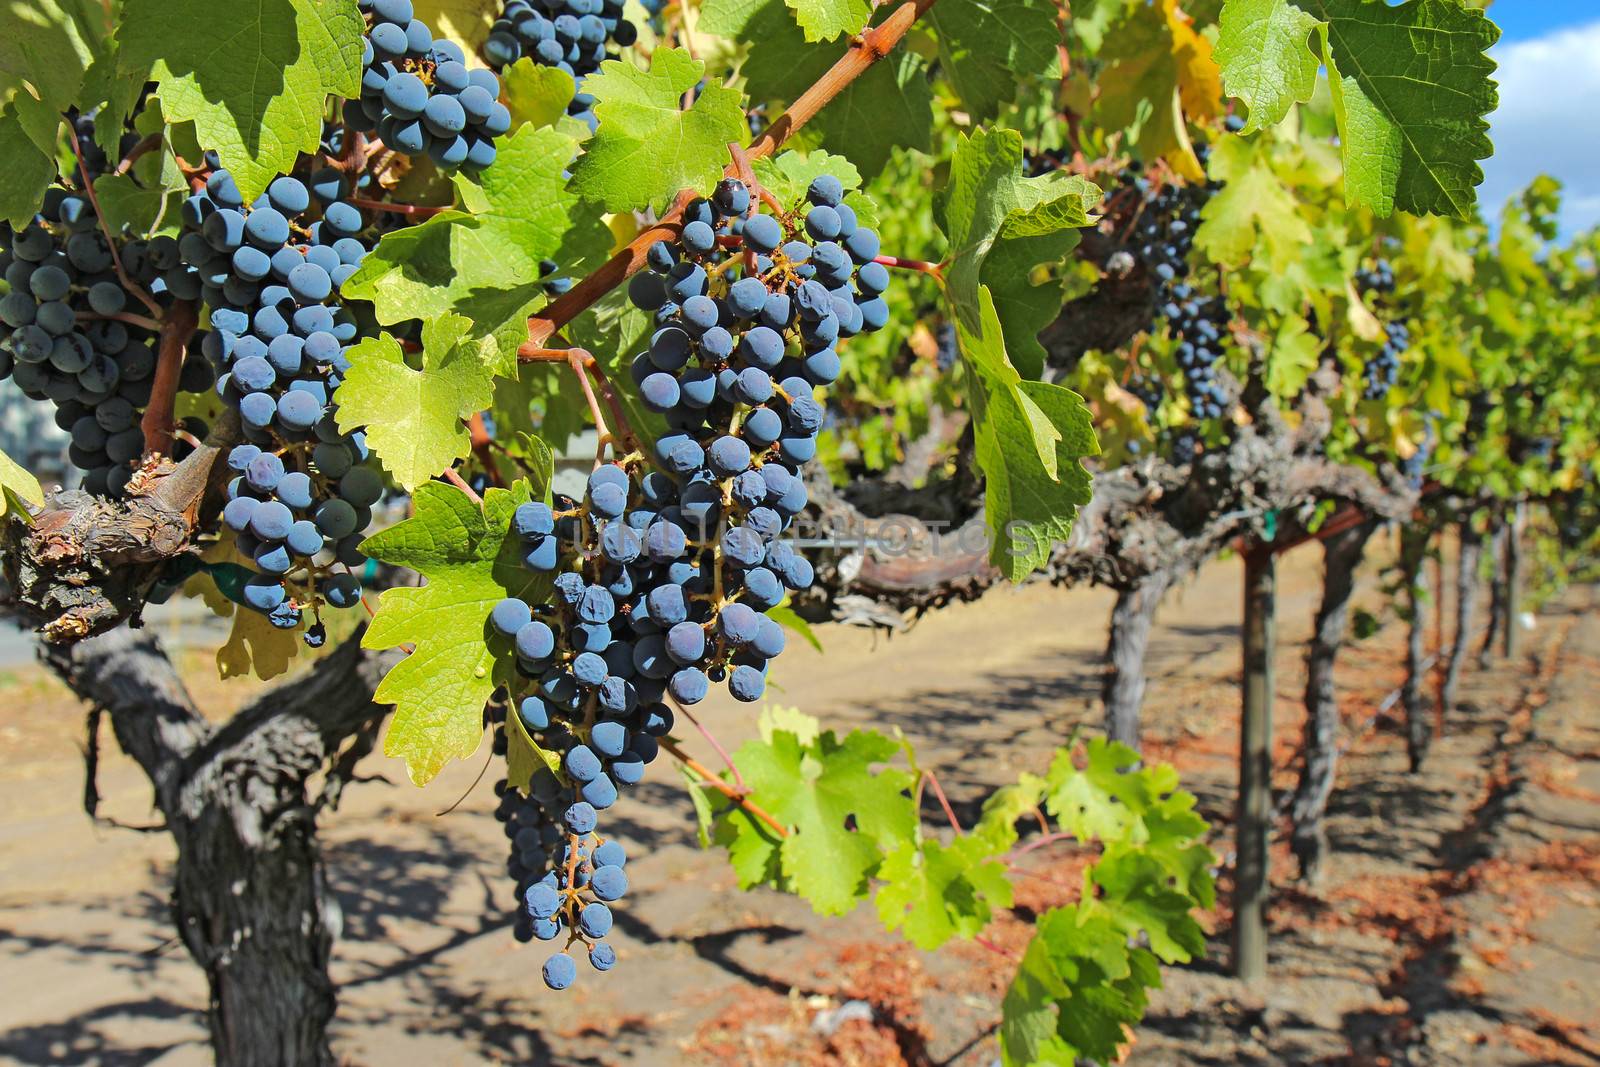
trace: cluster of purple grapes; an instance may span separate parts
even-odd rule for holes
[[[551,942],[566,932],[566,946],[545,961],[541,972],[546,985],[553,990],[567,989],[576,978],[576,965],[569,951],[574,942],[585,946],[590,963],[597,971],[609,971],[616,963],[616,952],[604,939],[615,922],[610,908],[624,896],[628,888],[625,849],[619,841],[602,839],[595,832],[597,817],[595,809],[585,801],[576,801],[562,815],[567,828],[566,843],[551,855],[553,868],[527,888],[524,899],[533,937]]]
[[[1222,297],[1201,298],[1185,283],[1169,288],[1170,299],[1161,309],[1170,330],[1177,339],[1176,356],[1184,377],[1185,391],[1192,415],[1198,420],[1219,419],[1225,414],[1229,400],[1226,391],[1216,377],[1216,365],[1222,359],[1224,339],[1232,318]]]
[[[637,38],[636,26],[624,18],[622,0],[507,0],[482,50],[492,68],[500,71],[525,56],[538,64],[564,70],[580,85],[567,111],[595,129],[594,98],[581,90],[581,81],[606,59],[615,57],[610,47],[629,47]]]
[[[412,157],[426,155],[441,169],[461,169],[473,174],[491,165],[496,157],[495,138],[511,130],[510,111],[498,101],[501,83],[492,70],[468,68],[464,51],[451,40],[435,39],[428,25],[415,17],[411,0],[358,0],[358,6],[369,24],[364,40],[364,68],[360,98],[346,102],[343,116],[352,129],[375,133],[387,146]]]
[[[1386,336],[1385,343],[1377,353],[1369,355],[1363,365],[1363,397],[1369,400],[1384,400],[1397,381],[1401,358],[1409,348],[1411,339],[1408,325],[1404,320],[1396,319],[1384,323]],[[1391,264],[1385,259],[1379,259],[1371,269],[1363,268],[1356,273],[1356,284],[1359,291],[1372,293],[1380,298],[1392,295],[1396,288],[1396,278]]]
[[[360,331],[355,317],[338,302],[337,292],[367,254],[362,213],[342,199],[343,177],[335,170],[318,171],[308,184],[293,176],[277,177],[262,196],[246,207],[230,173],[218,169],[182,209],[187,231],[178,245],[185,261],[200,273],[212,327],[201,346],[216,367],[218,395],[238,411],[244,440],[227,458],[234,473],[222,519],[258,570],[240,591],[241,602],[286,630],[299,626],[306,608],[317,614],[322,603],[345,608],[360,601],[361,583],[347,570],[365,563],[357,547],[383,489],[382,477],[370,466],[363,433],[341,433],[331,398],[350,366],[345,353]],[[309,645],[321,645],[324,634],[319,620],[305,635]]]
[[[120,495],[145,449],[139,418],[150,400],[159,342],[154,330],[110,317],[144,309],[122,283],[93,202],[83,189],[52,186],[45,194],[39,211],[23,230],[0,222],[0,265],[9,291],[0,301],[0,379],[10,377],[27,397],[56,404],[55,422],[70,435],[68,459],[84,473],[83,488],[94,495]],[[177,241],[164,236],[118,239],[116,254],[131,283],[163,304],[200,295],[199,274],[181,263]],[[106,169],[107,160],[93,142],[93,121],[81,117],[75,121],[90,181]],[[210,366],[197,355],[184,361],[179,385],[184,391],[203,392],[213,384]],[[193,437],[206,434],[204,421],[190,420],[184,427]],[[180,441],[175,451],[179,459],[188,446]]]
[[[878,261],[878,235],[859,225],[836,178],[822,177],[811,183],[804,206],[779,216],[754,211],[749,189],[735,180],[722,181],[712,198],[691,203],[678,241],[658,243],[629,287],[633,303],[656,316],[658,327],[631,370],[644,404],[665,417],[669,429],[653,445],[654,470],[637,460],[599,465],[588,479],[584,499],[520,505],[511,522],[527,568],[556,575],[548,604],[508,598],[495,606],[489,625],[510,641],[529,692],[515,704],[521,722],[545,750],[561,754],[562,780],[526,819],[529,826],[552,814],[563,788],[575,799],[563,817],[570,836],[592,834],[594,813],[616,802],[618,787],[637,783],[675,721],[667,699],[696,704],[720,681],[741,701],[761,699],[770,662],[785,649],[785,632],[767,612],[814,579],[811,564],[781,537],[808,501],[802,469],[814,456],[824,411],[813,390],[838,378],[838,340],[885,324],[888,272]],[[554,937],[564,922],[572,937],[594,940],[592,903],[551,912],[551,893],[569,894],[564,867],[551,855],[558,872],[525,890],[533,935]],[[572,980],[571,960],[562,955],[546,966],[546,983],[561,989]],[[544,830],[526,837],[549,848]]]

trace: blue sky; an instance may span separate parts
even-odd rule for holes
[[[1488,12],[1505,33],[1491,53],[1499,65],[1500,107],[1491,119],[1495,156],[1482,163],[1486,178],[1478,193],[1486,217],[1495,218],[1505,200],[1538,174],[1549,173],[1565,185],[1562,226],[1564,238],[1600,224],[1600,74],[1600,0],[1495,0]]]

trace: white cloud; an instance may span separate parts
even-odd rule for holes
[[[1562,230],[1565,237],[1600,223],[1600,62],[1600,25],[1599,21],[1532,39],[1497,46],[1492,54],[1498,63],[1499,107],[1491,117],[1494,156],[1482,162],[1486,178],[1478,193],[1485,216],[1494,220],[1504,202],[1542,172],[1558,178],[1564,185]]]

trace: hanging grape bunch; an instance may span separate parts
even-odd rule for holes
[[[808,501],[802,470],[814,456],[824,412],[813,391],[838,378],[838,341],[886,323],[888,272],[878,261],[879,237],[858,223],[837,179],[825,176],[811,183],[804,206],[780,216],[755,211],[749,188],[734,179],[721,182],[712,198],[689,204],[679,240],[652,245],[647,269],[630,282],[630,299],[659,323],[646,351],[633,360],[632,377],[646,406],[665,416],[669,429],[651,448],[654,470],[641,459],[599,465],[588,479],[584,499],[521,504],[511,522],[529,570],[553,574],[554,597],[540,604],[509,597],[494,608],[489,625],[511,642],[527,694],[515,694],[518,719],[542,750],[558,755],[573,805],[565,814],[564,858],[579,857],[572,871],[547,855],[554,869],[525,895],[534,937],[594,941],[607,896],[584,903],[584,854],[598,812],[614,804],[620,787],[637,783],[675,721],[667,699],[696,704],[719,682],[742,702],[761,698],[770,661],[786,647],[783,629],[766,613],[813,580],[812,566],[781,536]],[[531,807],[512,800],[523,827],[538,826],[514,862],[519,886],[549,838],[542,821],[554,811],[559,792]],[[573,980],[570,958],[560,954],[545,969],[546,984],[562,989]],[[589,956],[604,970],[614,958],[600,945]]]
[[[625,49],[637,40],[637,28],[623,17],[623,4],[618,0],[508,0],[482,49],[491,67],[499,71],[528,56],[534,63],[562,70],[573,77],[579,89],[568,106],[568,113],[595,129],[597,124],[593,111],[594,97],[582,91],[582,80],[608,58],[616,58],[612,46]]]
[[[365,563],[357,547],[383,489],[381,478],[370,465],[363,433],[339,431],[330,398],[350,366],[344,352],[359,332],[354,316],[337,301],[338,288],[354,273],[366,253],[362,213],[343,199],[343,176],[328,168],[313,175],[309,186],[294,176],[280,176],[252,205],[245,206],[230,173],[214,170],[203,191],[186,200],[182,213],[188,230],[178,244],[184,261],[199,272],[212,326],[202,345],[219,372],[218,394],[238,412],[245,440],[226,457],[233,472],[222,522],[235,533],[237,550],[253,560],[257,571],[238,591],[238,600],[284,629],[298,627],[307,608],[316,616],[324,602],[343,609],[359,602],[362,587],[348,569]],[[319,620],[307,633],[308,644],[319,645],[324,634]]]
[[[1224,340],[1231,318],[1222,297],[1200,298],[1188,284],[1179,284],[1169,290],[1170,299],[1161,309],[1172,335],[1177,339],[1176,356],[1184,377],[1185,391],[1191,413],[1196,420],[1220,419],[1226,413],[1228,394],[1216,377],[1216,367],[1222,357]]]
[[[451,40],[434,38],[431,29],[414,15],[411,0],[359,0],[358,7],[366,18],[361,96],[344,104],[344,119],[353,130],[375,134],[386,146],[413,158],[427,155],[440,169],[478,173],[493,163],[496,153],[494,138],[510,131],[511,113],[499,100],[499,79],[491,70],[468,68],[464,51]]]
[[[169,236],[119,238],[113,254],[92,201],[82,185],[50,187],[35,218],[22,231],[0,222],[0,262],[9,291],[0,302],[0,379],[9,376],[29,399],[53,401],[57,425],[70,433],[69,460],[84,473],[83,488],[94,495],[121,495],[145,449],[139,417],[150,401],[158,356],[159,335],[147,326],[110,317],[127,313],[148,317],[150,309],[124,286],[115,266],[119,260],[130,282],[164,309],[175,299],[193,299],[201,293],[198,274],[180,262],[177,242]],[[73,121],[90,183],[108,170],[107,159],[94,143],[93,120],[80,117]],[[179,384],[184,391],[203,392],[213,380],[206,360],[195,356],[184,361]],[[197,421],[184,427],[191,436],[203,436],[207,427]],[[140,139],[132,132],[123,139],[124,153]],[[74,172],[79,184],[84,180],[83,169]]]
[[[1369,355],[1363,365],[1364,399],[1382,401],[1397,382],[1401,358],[1408,349],[1410,342],[1409,326],[1402,318],[1384,322],[1386,341],[1376,354]],[[1396,280],[1392,266],[1387,259],[1379,259],[1373,268],[1358,270],[1355,281],[1359,292],[1374,294],[1381,308],[1396,289]]]

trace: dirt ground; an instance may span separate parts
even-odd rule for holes
[[[1329,1064],[1600,1064],[1600,691],[1600,591],[1579,587],[1543,611],[1519,661],[1471,670],[1427,767],[1408,774],[1401,736],[1373,710],[1401,678],[1402,630],[1396,622],[1348,650],[1339,679],[1351,744],[1331,811],[1329,876],[1315,891],[1295,886],[1286,847],[1276,853],[1271,982],[1252,990],[1226,977],[1226,904],[1205,919],[1214,935],[1208,960],[1169,970],[1126,1062],[1136,1065]],[[544,950],[516,944],[509,930],[503,847],[487,779],[449,816],[436,816],[469,789],[482,764],[480,755],[419,792],[393,763],[374,757],[363,770],[391,781],[354,787],[324,827],[330,873],[344,916],[334,967],[341,994],[334,1048],[347,1064],[763,1065],[898,1064],[986,1067],[996,1061],[997,1003],[1036,912],[1072,898],[1083,856],[1047,848],[1028,854],[1016,911],[990,930],[991,949],[960,943],[927,955],[883,934],[868,906],[842,919],[818,920],[804,903],[772,892],[738,893],[724,855],[697,848],[687,794],[665,765],[618,806],[608,822],[629,845],[631,893],[619,916],[617,969],[552,995],[538,979]],[[176,1066],[206,1063],[203,978],[171,936],[166,909],[172,846],[165,836],[93,824],[83,813],[82,709],[36,668],[0,676],[0,1063]],[[1093,727],[1109,594],[1030,587],[946,610],[894,639],[824,626],[824,654],[793,646],[778,671],[775,697],[843,730],[859,724],[906,731],[966,821],[992,787],[1046,766],[1053,747],[1077,725]],[[1147,752],[1176,763],[1213,825],[1226,883],[1237,740],[1239,565],[1224,560],[1168,598],[1151,641]],[[1302,716],[1303,648],[1320,591],[1320,553],[1307,548],[1281,564],[1277,745],[1280,787],[1290,787]],[[99,778],[103,813],[131,825],[151,822],[148,785],[108,738]],[[202,653],[188,653],[184,666],[205,706],[221,716],[245,697],[245,684],[216,682]],[[756,733],[750,709],[725,699],[704,706],[711,727],[731,748]],[[1369,569],[1357,600],[1378,610],[1377,575]],[[686,747],[709,760],[710,747],[691,732]]]

